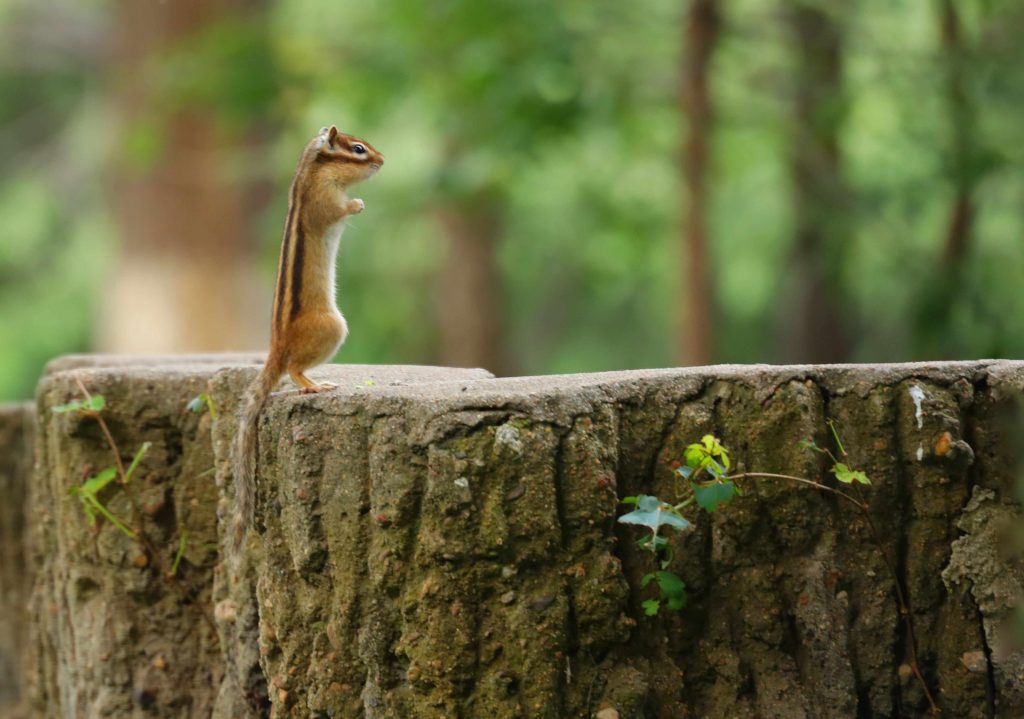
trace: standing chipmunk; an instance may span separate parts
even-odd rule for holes
[[[368,143],[340,132],[332,126],[323,129],[307,144],[301,155],[290,190],[288,210],[279,264],[273,310],[270,351],[263,369],[247,390],[232,453],[236,500],[231,550],[237,555],[254,517],[256,429],[259,415],[282,376],[287,372],[302,392],[313,393],[332,389],[334,385],[314,383],[304,374],[306,370],[327,361],[337,352],[348,333],[347,323],[337,307],[335,297],[335,261],[346,216],[359,213],[365,208],[362,199],[350,199],[347,194],[348,187],[372,176],[382,165],[385,158]]]

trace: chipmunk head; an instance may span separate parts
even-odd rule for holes
[[[385,158],[374,147],[367,142],[350,135],[339,133],[335,126],[323,128],[308,146],[313,162],[314,170],[322,179],[335,184],[343,189],[368,178],[381,168]]]

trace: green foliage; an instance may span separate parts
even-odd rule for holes
[[[857,482],[867,485],[871,483],[864,472],[852,470],[844,463],[836,462],[830,471],[836,476],[837,480],[846,484]]]
[[[148,441],[142,444],[137,452],[129,466],[125,471],[125,475],[123,481],[124,484],[129,484],[133,474],[137,468],[143,457],[150,448],[152,443]]]
[[[102,411],[105,407],[105,398],[101,395],[93,395],[84,399],[71,401],[67,403],[53,407],[52,412],[59,414],[74,412],[95,413]]]
[[[127,536],[131,538],[136,538],[136,532],[129,528],[125,522],[118,517],[101,502],[97,495],[109,484],[117,478],[117,467],[109,467],[99,473],[90,477],[79,486],[72,487],[68,490],[70,496],[78,497],[82,503],[83,509],[91,526],[96,526],[98,516],[102,516]]]
[[[671,572],[662,570],[646,574],[641,580],[641,586],[646,588],[652,580],[656,580],[660,591],[660,599],[648,599],[641,603],[647,616],[657,615],[663,603],[667,609],[680,610],[685,606],[687,599],[684,582],[679,576]]]
[[[736,485],[732,481],[716,479],[708,483],[692,485],[695,499],[697,503],[702,509],[713,513],[722,505],[728,505],[737,493]]]
[[[619,517],[619,522],[644,526],[650,528],[655,536],[663,526],[679,530],[690,528],[690,522],[681,516],[673,506],[662,502],[656,497],[645,495],[641,495],[637,497],[626,497],[621,502],[625,504],[635,504],[637,509]]]
[[[620,523],[643,527],[648,531],[636,541],[637,546],[655,555],[659,569],[644,576],[640,582],[643,589],[656,579],[660,597],[646,599],[641,603],[646,616],[656,616],[663,607],[672,610],[682,609],[686,601],[685,585],[682,579],[668,569],[672,561],[671,541],[660,533],[663,529],[684,531],[692,527],[692,523],[682,515],[682,510],[694,503],[709,513],[714,513],[741,495],[738,480],[756,477],[794,481],[838,494],[865,512],[867,507],[862,501],[811,480],[787,475],[752,472],[730,474],[732,465],[728,450],[714,435],[706,434],[698,442],[690,444],[684,450],[684,464],[675,469],[682,482],[676,485],[675,505],[652,495],[629,496],[621,500],[622,504],[633,505],[635,509],[618,517]],[[829,457],[832,461],[830,472],[843,484],[871,484],[865,472],[853,469],[838,460],[830,449],[818,446],[810,437],[799,442],[802,447]],[[828,425],[838,452],[845,457],[846,451],[835,425],[830,419]]]
[[[152,443],[147,441],[142,444],[123,475],[119,478],[119,466],[111,466],[88,478],[80,485],[69,488],[68,494],[80,500],[90,526],[97,527],[98,517],[102,516],[129,538],[137,538],[138,534],[100,500],[99,495],[110,483],[116,480],[122,487],[126,487]],[[84,398],[70,401],[52,408],[53,413],[62,414],[75,412],[99,419],[106,406],[105,396],[98,394],[87,394]]]

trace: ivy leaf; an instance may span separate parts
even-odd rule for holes
[[[684,452],[685,464],[695,470],[705,468],[716,476],[721,476],[727,471],[731,464],[727,451],[718,439],[712,435],[708,434],[703,436],[700,442],[688,445]]]
[[[696,501],[700,507],[709,512],[715,512],[721,504],[728,505],[737,493],[735,485],[732,481],[718,481],[704,485],[692,484]]]
[[[836,476],[837,480],[846,484],[850,484],[854,482],[858,482],[867,485],[871,484],[865,472],[850,469],[845,463],[836,463],[831,471]]]
[[[628,496],[621,499],[620,502],[622,504],[628,504],[637,505],[637,496]]]
[[[651,581],[656,580],[663,600],[666,600],[666,608],[674,610],[680,610],[685,606],[687,599],[684,582],[679,576],[672,572],[662,570],[646,574],[641,580],[641,586],[646,587]],[[648,616],[654,616],[661,604],[661,600],[648,600],[643,603],[646,611],[649,604],[654,607],[654,612],[647,612]]]
[[[676,469],[676,472],[684,478],[688,479],[694,472],[694,468],[687,465],[683,465]]]
[[[642,602],[642,606],[646,616],[655,616],[658,614],[660,606],[660,600],[649,599]]]
[[[665,571],[659,571],[655,573],[658,584],[664,598],[667,599],[667,608],[674,610],[682,609],[685,605],[687,600],[687,596],[685,590],[685,584],[679,576],[671,572]]]
[[[656,533],[661,526],[669,526],[679,530],[683,530],[691,526],[691,523],[677,513],[672,506],[662,502],[656,497],[648,495],[640,495],[636,497],[637,509],[618,518],[619,523],[633,524],[647,527]]]

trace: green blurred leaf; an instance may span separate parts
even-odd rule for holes
[[[101,491],[112,481],[116,478],[117,474],[116,467],[109,467],[96,474],[89,478],[78,488],[81,494],[88,496],[94,496]]]
[[[684,582],[679,576],[672,572],[660,570],[645,575],[641,580],[641,586],[646,588],[651,581],[656,580],[661,594],[661,598],[666,601],[666,608],[674,610],[680,610],[685,606],[687,599]],[[656,614],[661,604],[661,600],[649,600],[644,603],[645,608],[649,602],[654,602],[657,606],[653,613]]]
[[[870,481],[864,472],[850,469],[845,463],[836,463],[831,470],[839,481],[848,484],[856,482],[870,486]]]
[[[129,467],[126,471],[124,481],[126,485],[130,481],[133,474],[143,457],[152,445],[152,443],[147,441],[142,444],[133,459]]]
[[[103,395],[93,395],[86,399],[76,400],[60,405],[53,407],[52,411],[59,414],[77,411],[90,411],[97,412],[102,411],[105,407],[105,399]]]
[[[695,483],[691,485],[697,502],[700,507],[709,512],[715,512],[721,504],[728,505],[737,493],[735,485],[732,481],[717,481],[704,484]]]

